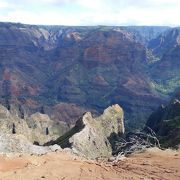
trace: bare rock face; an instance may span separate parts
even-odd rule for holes
[[[27,153],[42,154],[47,153],[49,150],[49,148],[47,147],[38,146],[34,145],[23,136],[21,135],[16,135],[0,133],[0,153]]]
[[[124,134],[125,129],[124,128],[124,114],[122,108],[117,104],[115,105],[113,105],[104,110],[104,113],[100,116],[95,119],[100,122],[103,128],[104,134],[108,137],[113,133],[119,134],[118,133]]]
[[[93,118],[90,112],[85,113],[82,118],[81,118],[77,121],[75,126],[69,131],[67,133],[56,140],[55,143],[59,144],[62,148],[70,147],[75,150],[84,155],[87,157],[93,158],[105,156],[110,156],[112,152],[111,144],[110,142],[110,138],[111,134],[124,133],[124,114],[122,108],[118,105],[114,105],[107,108],[102,115],[96,118]]]
[[[48,152],[62,151],[60,150],[62,150],[60,146],[56,145],[51,146],[47,147],[34,145],[24,136],[23,135],[11,134],[5,134],[0,132],[0,153],[6,154],[9,153],[16,153],[31,154],[29,153],[36,154],[44,154]]]
[[[50,119],[48,115],[42,114],[40,113],[36,113],[24,119],[22,119],[15,115],[9,112],[4,106],[0,105],[0,129],[1,133],[8,134],[24,135],[27,139],[33,143],[39,144],[43,144],[51,140],[55,140],[56,139],[61,135],[63,134],[63,130],[66,128],[63,123],[62,125],[60,122],[55,122]]]
[[[62,127],[60,122],[55,122],[50,119],[48,115],[44,114],[42,114],[38,112],[39,113],[32,114],[27,120],[28,127],[31,129],[32,133],[31,135],[33,140],[36,142],[40,143],[38,144],[43,144],[48,141],[57,139],[58,136],[64,134],[62,133],[65,128],[64,126]]]
[[[27,124],[25,120],[21,119],[16,116],[13,116],[4,106],[0,105],[0,130],[2,133],[11,134],[24,134],[28,137],[30,138],[31,134],[30,136],[31,132],[30,129],[29,129]]]

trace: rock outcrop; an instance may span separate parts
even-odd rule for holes
[[[94,118],[93,118],[91,113],[89,112],[85,113],[82,118],[81,118],[77,121],[75,126],[69,131],[59,138],[54,142],[50,142],[50,144],[58,144],[63,148],[69,147],[82,154],[86,156],[87,157],[93,158],[105,156],[110,156],[112,152],[111,142],[111,136],[114,134],[123,134],[124,132],[124,114],[122,108],[118,105],[114,105],[112,106],[107,108],[101,116]]]
[[[0,132],[0,154],[14,153],[27,154],[44,154],[48,152],[53,152],[62,150],[60,146],[56,145],[51,146],[47,147],[40,146],[34,145],[24,136],[23,135],[11,134],[5,134]]]
[[[43,144],[51,140],[55,140],[58,137],[63,134],[65,129],[68,130],[68,128],[59,122],[52,121],[47,115],[39,113],[36,113],[24,119],[19,118],[17,115],[13,114],[8,110],[4,106],[0,105],[0,129],[1,133],[8,134],[24,135],[27,139],[33,143],[39,144]]]
[[[34,145],[23,136],[21,135],[15,135],[0,133],[0,153],[24,153],[43,154],[48,152],[49,150],[49,148],[47,147],[38,146]]]

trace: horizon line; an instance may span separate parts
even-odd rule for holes
[[[177,26],[173,25],[132,25],[134,24],[130,25],[127,24],[126,26],[125,24],[119,25],[105,25],[101,24],[93,25],[94,24],[90,25],[71,25],[55,24],[38,24],[24,23],[20,22],[4,21],[0,21],[0,23],[9,24],[7,23],[12,24],[26,25],[35,26],[56,26],[71,27],[99,27],[97,26],[102,27],[163,27],[176,28],[180,27],[180,25]]]

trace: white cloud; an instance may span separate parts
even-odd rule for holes
[[[180,0],[119,0],[54,0],[0,0],[0,21],[6,21],[19,22],[33,24],[53,24],[76,25],[119,25],[123,24],[134,25],[180,25],[179,19],[180,13]]]
[[[0,19],[3,21],[9,21],[10,18],[11,20],[11,22],[19,22],[27,24],[38,24],[55,25],[62,25],[60,24],[67,25],[76,25],[81,23],[81,19],[77,19],[77,18],[70,14],[66,14],[54,12],[40,13],[33,13],[25,11],[15,11],[8,13],[9,14],[5,17],[4,17],[0,15]]]
[[[4,1],[0,1],[0,9],[2,8],[6,8],[10,5],[8,3]]]

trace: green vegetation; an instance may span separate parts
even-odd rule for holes
[[[111,30],[113,28],[109,26],[100,26],[99,30],[102,31],[107,32]]]
[[[58,138],[58,139],[54,142],[58,144],[63,148],[67,147],[69,144],[69,138],[73,136],[75,134],[79,132],[80,132],[80,131],[83,127],[84,126],[81,127],[75,126],[67,132],[62,136]]]
[[[160,143],[164,148],[171,147],[176,148],[179,146],[180,142],[180,104],[179,100],[180,98],[179,93],[180,91],[177,91],[172,99],[167,106],[164,107],[164,106],[160,108],[150,116],[149,120],[148,120],[146,125],[155,131],[160,141]]]
[[[176,116],[175,118],[168,120],[164,120],[164,123],[170,127],[173,128],[180,128],[180,116]]]
[[[173,91],[177,88],[176,87],[180,86],[180,79],[178,78],[173,78],[175,79],[168,80],[165,82],[163,82],[161,81],[157,83],[158,82],[153,82],[152,85],[155,89],[156,90],[161,94],[163,95],[167,95],[173,92],[175,92]]]

